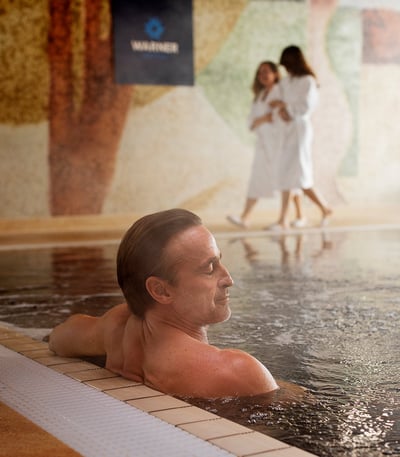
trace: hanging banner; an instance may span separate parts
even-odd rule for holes
[[[174,85],[194,85],[192,0],[111,0],[112,10],[114,50],[115,82],[119,84]]]

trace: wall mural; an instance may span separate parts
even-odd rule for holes
[[[252,96],[250,87],[255,69],[262,59],[278,60],[281,50],[290,43],[301,46],[316,70],[321,90],[321,102],[314,116],[315,134],[314,152],[316,184],[333,204],[364,200],[372,194],[375,201],[400,198],[397,166],[392,159],[400,141],[391,120],[378,118],[380,136],[374,135],[377,115],[399,101],[391,83],[369,111],[382,78],[398,79],[400,46],[396,35],[400,25],[400,11],[388,0],[385,8],[376,6],[375,1],[297,0],[193,0],[195,87],[116,85],[113,78],[112,23],[109,0],[27,0],[21,4],[5,1],[0,10],[0,94],[0,150],[2,191],[0,217],[36,217],[50,215],[141,213],[182,205],[196,211],[227,212],[243,200],[252,158],[253,136],[247,131],[246,120]],[[381,175],[379,180],[371,179],[372,173]]]
[[[84,5],[61,1],[50,2],[50,24],[48,54],[50,71],[49,122],[50,209],[52,215],[69,214],[97,214],[101,212],[103,203],[109,189],[114,172],[116,156],[120,139],[129,107],[132,87],[113,84],[113,77],[110,16],[107,2],[99,2],[95,0],[87,0]]]

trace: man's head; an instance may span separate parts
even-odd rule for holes
[[[202,225],[201,219],[191,212],[183,209],[171,209],[144,216],[133,224],[124,236],[120,244],[117,257],[117,275],[119,284],[132,313],[139,317],[143,318],[147,309],[153,304],[154,300],[147,290],[146,282],[149,277],[154,276],[173,282],[176,271],[176,266],[173,258],[169,258],[166,247],[170,240],[180,233],[192,227]]]
[[[156,277],[150,277],[147,281],[148,290],[156,302],[160,305],[159,310],[164,318],[186,330],[203,328],[211,324],[222,322],[230,318],[229,295],[229,288],[233,285],[233,281],[228,271],[221,261],[221,254],[214,237],[204,225],[190,227],[171,238],[166,247],[167,256],[175,266],[175,276],[173,282],[162,280]]]

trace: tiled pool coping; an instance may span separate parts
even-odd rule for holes
[[[125,404],[161,420],[165,423],[178,428],[235,456],[240,457],[250,456],[259,457],[301,457],[312,456],[312,454],[299,449],[211,413],[168,395],[161,393],[142,384],[125,379],[105,369],[91,363],[77,359],[66,358],[57,356],[49,350],[47,343],[35,340],[27,336],[5,327],[0,326],[0,345],[23,356],[47,369],[57,372],[108,396],[121,401]]]

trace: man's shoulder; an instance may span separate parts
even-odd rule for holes
[[[224,368],[223,376],[234,385],[236,385],[238,390],[238,395],[251,395],[268,392],[277,388],[276,382],[266,366],[257,359],[245,351],[234,349],[226,349],[221,351],[220,355],[221,359],[221,364]]]
[[[164,334],[156,343],[147,346],[146,359],[146,376],[149,382],[156,388],[170,394],[208,398],[235,396],[247,396],[270,392],[277,388],[275,381],[265,366],[255,358],[246,352],[236,349],[220,349],[203,341],[198,340],[182,332],[174,331],[168,331],[168,335]]]
[[[274,379],[266,367],[255,358],[246,352],[236,349],[220,349],[205,345],[202,356],[193,356],[192,361],[198,359],[198,366],[192,366],[192,382],[202,391],[202,395],[212,397],[237,396],[247,396],[270,392],[278,387]],[[198,387],[198,382],[202,387]]]
[[[99,319],[105,326],[114,325],[120,325],[126,323],[129,318],[132,314],[128,307],[126,303],[122,303],[114,306],[101,316]]]
[[[220,349],[219,352],[220,363],[228,369],[241,370],[248,372],[248,370],[255,371],[259,371],[263,372],[265,369],[264,365],[254,357],[248,353],[242,350],[238,349]]]

